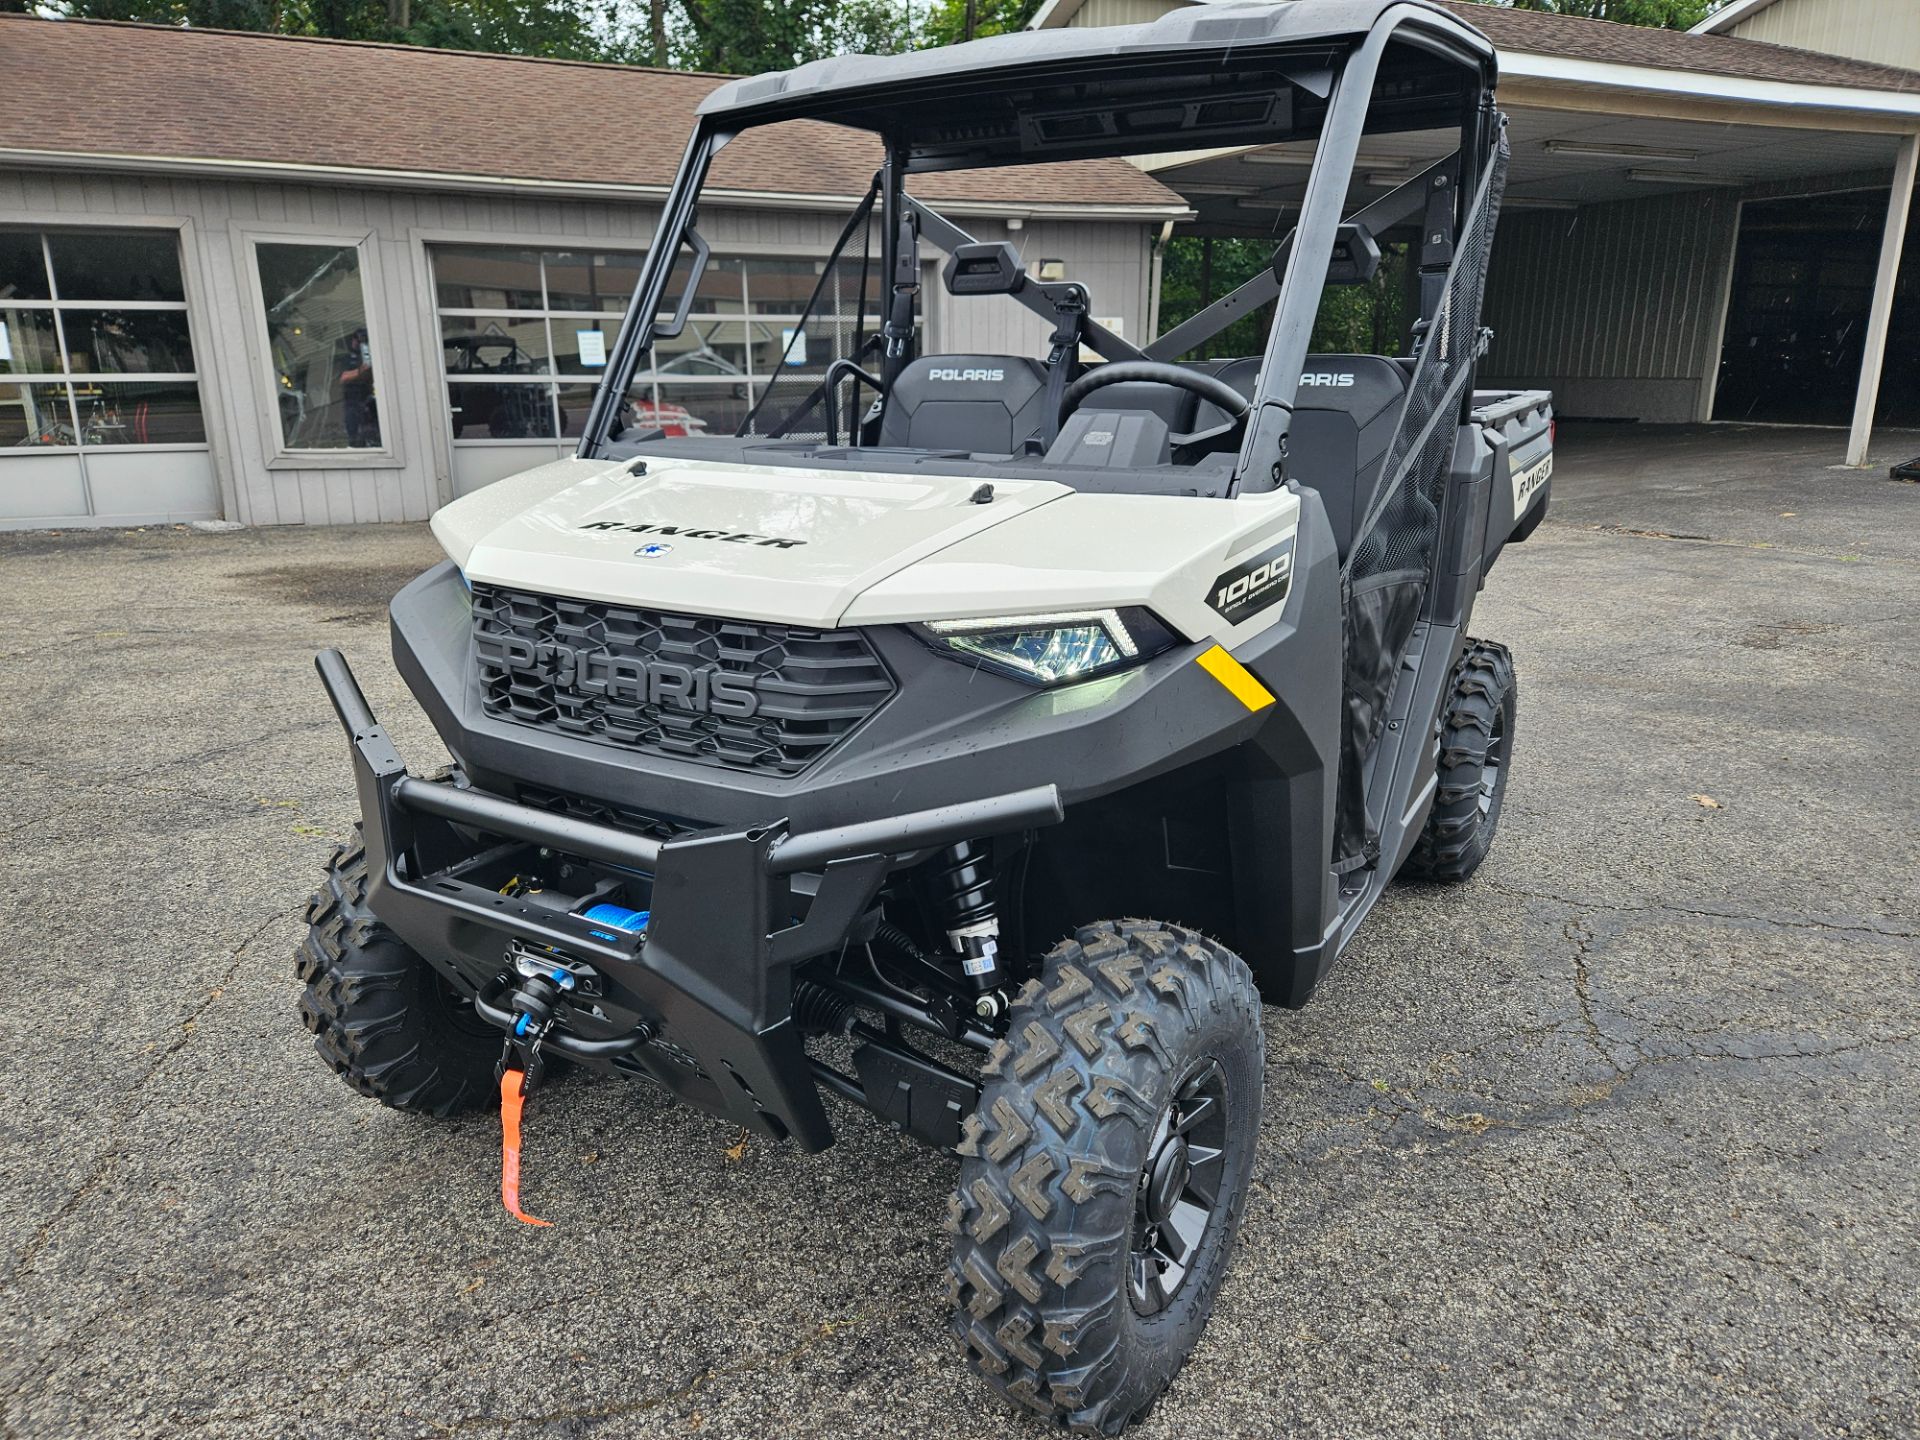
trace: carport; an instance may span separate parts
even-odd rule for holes
[[[1724,420],[1845,425],[1847,463],[1865,463],[1874,425],[1920,423],[1920,304],[1899,294],[1920,143],[1920,73],[1727,36],[1681,34],[1447,0],[1501,46],[1501,101],[1512,120],[1513,161],[1487,302],[1487,322],[1496,334],[1482,373],[1487,386],[1551,386],[1563,416],[1672,423]],[[1283,236],[1304,192],[1309,146],[1276,146],[1141,157],[1138,163],[1191,201],[1198,217],[1180,233],[1223,236]],[[1364,150],[1351,204],[1358,206],[1410,178],[1447,149],[1439,135],[1382,135]],[[1117,14],[1113,0],[1051,0],[1035,26],[1142,20],[1198,0],[1141,0]]]

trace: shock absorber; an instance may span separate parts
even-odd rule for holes
[[[1000,986],[1004,974],[999,959],[999,923],[995,901],[991,848],[980,841],[962,840],[947,848],[933,864],[929,879],[934,906],[945,928],[949,944],[961,960],[962,969],[972,983],[978,997],[976,1009],[981,1018],[994,1019],[1006,1008]]]

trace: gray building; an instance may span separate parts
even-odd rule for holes
[[[0,527],[126,524],[218,517],[250,524],[422,519],[449,498],[570,449],[698,103],[721,77],[375,45],[0,15],[7,104],[0,107]],[[1866,460],[1874,424],[1920,424],[1920,262],[1906,254],[1920,144],[1920,72],[1920,5],[1861,0],[1738,0],[1689,35],[1443,0],[1489,33],[1502,50],[1502,102],[1513,118],[1514,161],[1486,310],[1496,334],[1485,383],[1553,387],[1563,416],[1655,422],[1750,420],[1836,425],[1835,459]],[[859,135],[804,121],[747,136],[723,153],[702,229],[717,253],[687,334],[656,353],[633,403],[667,429],[730,431],[775,375],[802,370],[842,336],[797,334],[799,312],[878,156]],[[1155,328],[1159,245],[1169,233],[1279,235],[1300,199],[1306,147],[1280,145],[924,178],[924,194],[983,240],[1011,239],[1031,265],[1054,260],[1093,291],[1098,317],[1132,339]],[[1042,352],[1045,327],[1012,302],[952,302],[926,284],[926,345],[945,352]],[[1352,199],[1361,204],[1440,154],[1441,139],[1414,135],[1368,146]],[[1035,25],[1136,23],[1197,0],[1047,0]]]
[[[1920,6],[1898,0],[1730,0],[1693,29],[1695,34],[1718,34],[1920,70]]]
[[[1500,103],[1512,118],[1513,161],[1485,310],[1496,337],[1481,375],[1488,385],[1551,385],[1561,416],[1656,422],[1754,421],[1837,426],[1835,461],[1867,459],[1873,423],[1920,425],[1920,246],[1908,246],[1920,137],[1920,2],[1904,0],[1737,0],[1687,35],[1452,0],[1439,1],[1488,34],[1501,49]],[[1267,234],[1282,232],[1303,191],[1304,147],[1276,146],[1143,158],[1141,164],[1195,205],[1192,233]],[[1034,26],[1137,24],[1202,0],[1046,0]],[[1369,146],[1353,203],[1362,203],[1442,153],[1440,137],[1394,136]]]
[[[8,103],[0,109],[0,526],[66,526],[222,518],[253,524],[419,520],[456,495],[570,450],[700,100],[722,77],[336,42],[0,15]],[[668,429],[731,431],[774,375],[813,364],[839,337],[795,332],[834,240],[879,160],[864,139],[825,125],[793,124],[742,139],[715,170],[725,189],[700,222],[714,252],[692,323],[635,385],[634,404]],[[1102,317],[1131,337],[1147,326],[1151,246],[1184,202],[1133,166],[1114,163],[931,178],[924,194],[983,239],[1011,239],[1031,262],[1057,258],[1098,297]],[[950,309],[943,289],[928,285],[927,343],[948,350],[1040,350],[1045,328],[1012,302]],[[858,267],[846,261],[829,283],[852,293]]]

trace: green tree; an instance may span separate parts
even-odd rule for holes
[[[0,0],[0,9],[42,8],[73,18],[115,20],[382,41],[547,57],[604,60],[742,74],[787,68],[821,57],[849,53],[902,53],[1025,28],[1041,0],[44,0]]]
[[[1315,353],[1399,354],[1407,347],[1412,313],[1408,253],[1405,244],[1383,243],[1381,267],[1367,284],[1325,288],[1309,348]],[[1169,242],[1162,264],[1160,326],[1163,334],[1258,274],[1271,263],[1275,244],[1268,238],[1177,236]],[[1255,356],[1263,352],[1273,310],[1271,304],[1237,319],[1220,334],[1191,353],[1191,359]]]
[[[852,53],[895,54],[1023,28],[1038,8],[1037,0],[840,0],[673,0],[661,16],[673,62],[688,68],[744,74],[789,67],[827,56]]]
[[[436,47],[554,58],[588,60],[650,58],[631,54],[634,47],[623,34],[596,28],[592,11],[566,0],[411,0],[410,13],[407,0],[377,0],[367,8],[387,11],[389,29],[407,43]]]
[[[1011,33],[1025,28],[1039,7],[1040,0],[935,0],[928,12],[915,48],[931,48],[996,34]]]
[[[793,0],[770,4],[763,0],[679,0],[676,10],[682,23],[673,59],[684,68],[745,74],[790,67],[824,53],[835,7],[830,0]]]
[[[1717,0],[1476,0],[1482,4],[1629,24],[1685,30],[1696,24],[1718,8]]]
[[[1272,240],[1235,237],[1177,236],[1169,242],[1162,263],[1160,324],[1164,333],[1251,278],[1270,263],[1274,247]],[[1265,311],[1243,316],[1194,354],[1194,358],[1255,355],[1262,349],[1267,323]]]

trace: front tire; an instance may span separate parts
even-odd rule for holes
[[[1401,874],[1407,879],[1441,882],[1461,882],[1473,874],[1488,853],[1497,828],[1510,771],[1517,710],[1515,670],[1510,652],[1500,644],[1470,639],[1453,673],[1441,726],[1436,794],[1431,811]]]
[[[501,1048],[501,1033],[487,1024],[422,957],[408,947],[366,907],[367,857],[358,836],[353,843],[338,847],[307,910],[308,934],[296,953],[296,973],[305,985],[298,1012],[324,1062],[358,1091],[394,1109],[442,1117],[481,1108],[495,1101],[493,1067]]]
[[[1265,1071],[1260,1002],[1250,972],[1238,956],[1191,930],[1156,922],[1130,920],[1085,926],[1046,955],[1042,980],[1029,982],[1010,1011],[1008,1034],[986,1064],[980,1106],[962,1134],[960,1185],[950,1208],[952,1325],[976,1371],[1007,1398],[1084,1433],[1115,1434],[1153,1405],[1184,1364],[1212,1311],[1249,1187]]]

